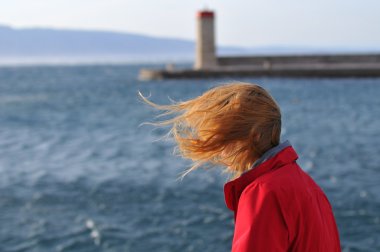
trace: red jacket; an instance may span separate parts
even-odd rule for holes
[[[228,208],[235,212],[235,228],[232,246],[232,252],[280,252],[284,251],[301,252],[341,252],[340,246],[339,235],[330,203],[324,193],[311,177],[300,168],[296,162],[298,156],[292,146],[287,146],[272,157],[242,175],[236,179],[226,183],[224,187],[225,199]]]

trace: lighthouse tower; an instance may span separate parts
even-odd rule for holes
[[[216,57],[215,42],[214,33],[215,35],[214,20],[215,15],[213,11],[207,10],[202,10],[197,13],[197,29],[196,52],[196,56],[194,68],[197,69],[206,70],[216,68],[217,64]]]

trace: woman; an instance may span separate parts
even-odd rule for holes
[[[275,251],[314,252],[334,252],[341,251],[338,231],[330,203],[322,190],[299,166],[296,162],[298,156],[288,140],[280,143],[281,123],[281,114],[279,106],[267,91],[257,85],[246,83],[233,83],[216,87],[191,100],[163,106],[154,104],[140,94],[144,101],[158,109],[166,111],[164,115],[175,115],[172,119],[158,123],[158,125],[172,125],[171,131],[183,157],[188,158],[194,161],[193,165],[185,174],[207,163],[224,166],[232,176],[232,180],[225,184],[224,189],[225,199],[227,207],[234,212],[235,222],[235,228],[232,246],[232,252],[262,251],[267,252]]]

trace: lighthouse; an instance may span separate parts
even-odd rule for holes
[[[207,10],[202,10],[197,13],[197,25],[196,48],[196,56],[194,68],[201,70],[207,70],[212,69],[217,67],[217,63],[215,43],[215,32],[214,23],[215,15],[213,11]]]

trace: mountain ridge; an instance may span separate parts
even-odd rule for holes
[[[52,59],[56,61],[63,60],[106,61],[111,60],[123,61],[145,59],[151,59],[155,58],[159,60],[172,59],[191,61],[194,60],[195,42],[191,40],[178,38],[158,37],[142,34],[126,32],[99,30],[65,29],[59,28],[36,27],[30,28],[14,28],[10,26],[0,24],[0,62],[12,59],[35,61]],[[218,48],[218,55],[239,55],[262,54],[289,54],[333,52],[345,52],[356,51],[360,52],[379,51],[376,47],[375,49],[331,48],[293,47],[281,46],[266,46],[249,48],[236,46],[226,46],[220,45]]]

